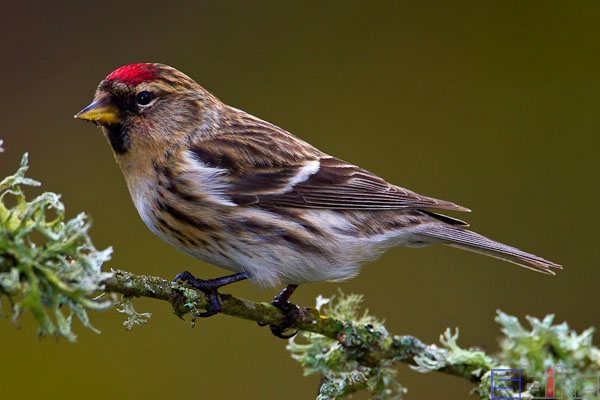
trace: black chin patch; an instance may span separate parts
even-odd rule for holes
[[[112,124],[105,127],[108,138],[112,148],[115,153],[121,155],[125,154],[129,149],[131,145],[129,136],[127,132],[121,124]]]

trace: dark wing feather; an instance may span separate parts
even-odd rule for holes
[[[453,203],[419,195],[411,191],[390,184],[381,178],[363,169],[327,155],[287,132],[275,126],[235,109],[234,117],[222,122],[218,134],[207,137],[191,146],[190,150],[200,162],[212,167],[227,170],[225,178],[229,189],[226,195],[239,205],[255,205],[284,206],[308,208],[379,210],[411,208],[439,209],[465,211],[469,210]]]

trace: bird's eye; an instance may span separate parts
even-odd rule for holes
[[[146,91],[141,91],[143,92],[138,93],[136,99],[137,103],[140,105],[145,105],[149,104],[152,100],[154,96],[150,92]]]

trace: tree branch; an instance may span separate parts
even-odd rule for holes
[[[385,360],[404,363],[416,366],[415,357],[440,363],[443,354],[437,346],[433,345],[428,346],[418,339],[412,336],[383,335],[375,330],[369,325],[357,325],[350,321],[344,321],[321,315],[316,309],[301,307],[298,318],[290,328],[319,334],[338,341],[352,353],[359,364],[369,367],[376,365]],[[208,303],[208,295],[188,285],[179,285],[158,277],[139,275],[119,270],[109,278],[102,281],[106,291],[133,297],[147,297],[170,302],[178,317],[189,313],[194,319],[198,309],[203,309]],[[281,310],[265,302],[255,302],[220,293],[218,297],[221,304],[221,313],[235,317],[262,323],[275,325],[282,324],[285,318]],[[476,364],[471,362],[454,364],[441,367],[437,371],[464,378],[477,383],[489,369],[484,363]]]

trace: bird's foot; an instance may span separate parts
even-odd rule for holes
[[[218,298],[218,289],[223,286],[242,280],[247,279],[249,276],[245,273],[239,273],[215,279],[205,280],[194,277],[190,272],[184,271],[176,276],[173,281],[175,283],[180,280],[201,291],[208,296],[208,303],[206,307],[206,311],[197,315],[200,317],[209,317],[220,312],[221,310],[221,305]]]
[[[289,298],[297,287],[297,285],[289,285],[281,291],[270,303],[272,305],[280,309],[284,315],[285,319],[283,324],[275,326],[276,325],[270,325],[271,332],[277,337],[284,339],[288,339],[296,335],[298,331],[288,334],[284,333],[296,320],[299,316],[299,307],[295,304],[289,302]],[[267,324],[259,323],[260,327]]]

